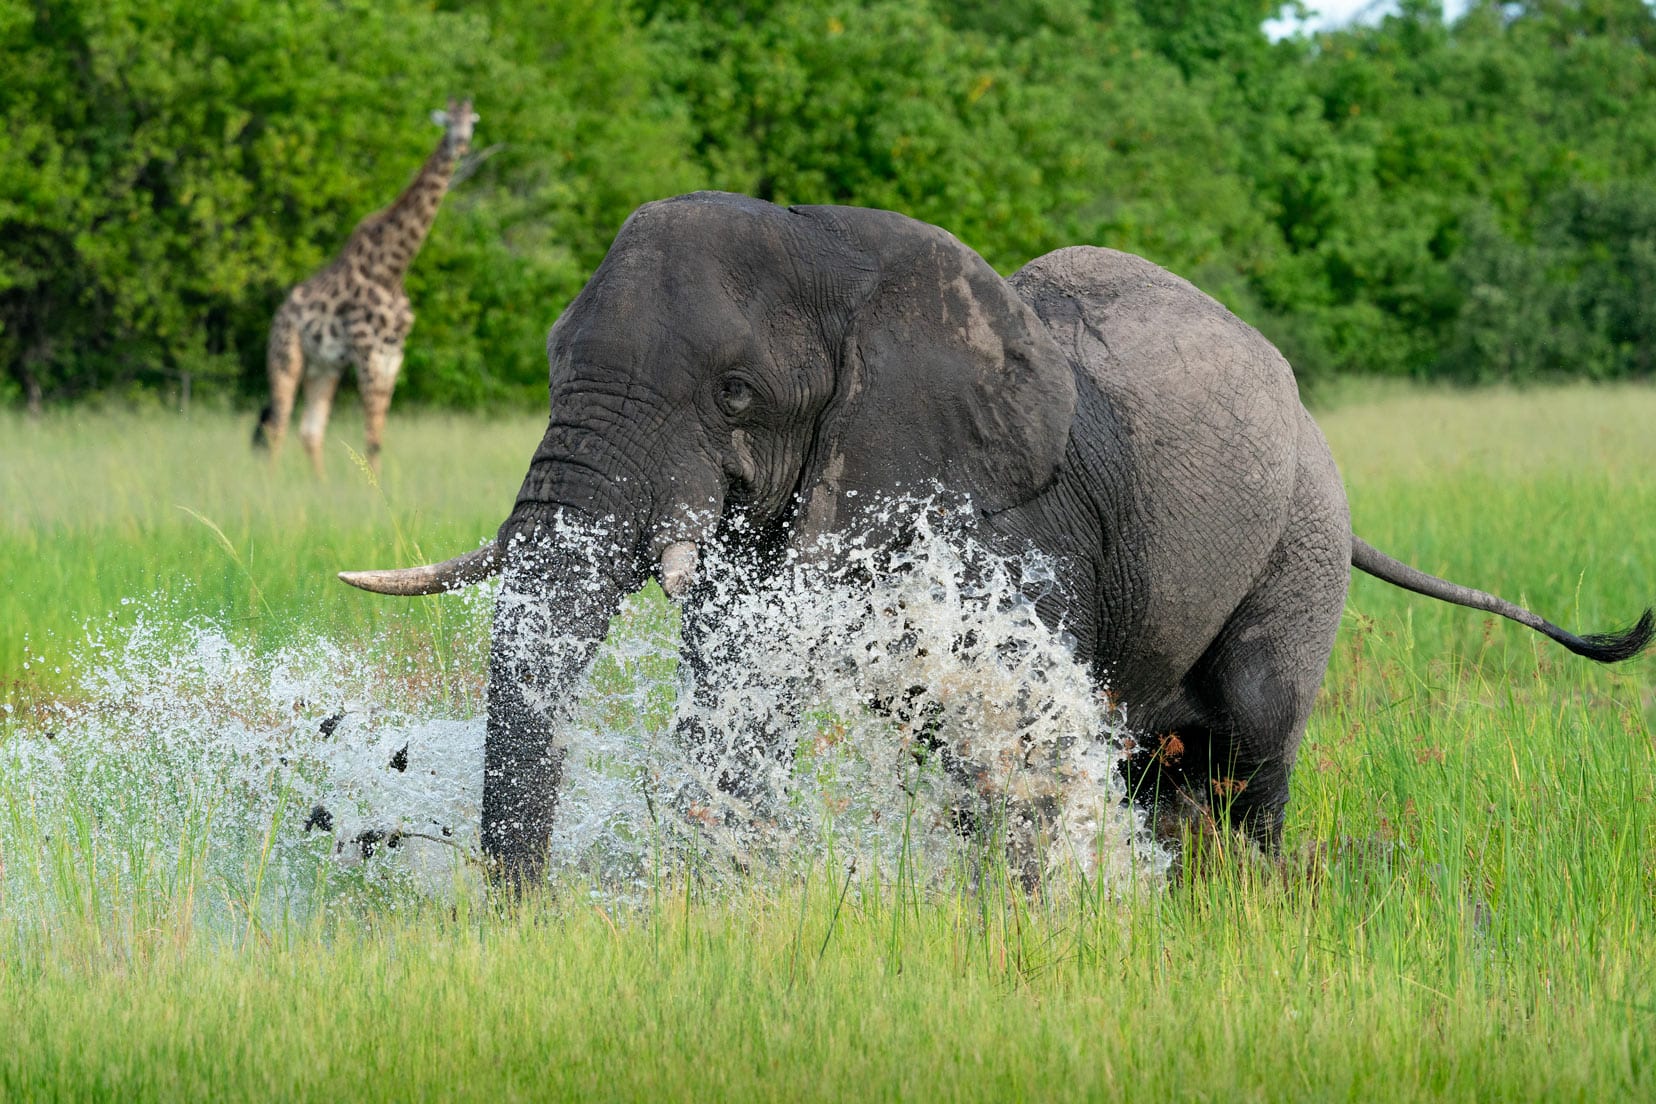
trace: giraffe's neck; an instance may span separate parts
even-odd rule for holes
[[[390,206],[366,219],[349,247],[357,253],[355,267],[369,278],[382,283],[399,283],[421,247],[434,220],[458,161],[458,153],[445,138],[427,160],[411,183]]]

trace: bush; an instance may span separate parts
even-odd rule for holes
[[[1656,317],[1649,305],[1656,301],[1656,181],[1624,181],[1606,185],[1574,185],[1547,201],[1534,243],[1522,244],[1503,232],[1490,212],[1479,212],[1469,221],[1466,242],[1455,261],[1464,294],[1451,346],[1440,368],[1444,374],[1471,381],[1576,376],[1600,379],[1651,374],[1656,353]]]
[[[178,4],[172,0],[59,0],[30,6],[7,0],[0,9],[8,78],[0,92],[0,116],[9,139],[0,149],[0,347],[18,389],[31,380],[54,398],[140,385],[254,391],[264,382],[263,349],[270,318],[286,291],[337,252],[359,218],[393,200],[438,140],[424,116],[451,95],[474,93],[480,109],[479,145],[503,144],[448,200],[408,282],[420,321],[408,351],[408,391],[420,399],[461,404],[522,397],[545,378],[534,349],[632,206],[662,190],[690,186],[679,123],[650,99],[648,50],[632,23],[598,2],[527,12],[504,30],[484,10],[444,11],[408,2]]]
[[[283,295],[338,251],[358,219],[393,200],[437,140],[423,117],[452,94],[472,94],[481,113],[475,162],[453,189],[407,282],[419,321],[407,347],[403,400],[457,406],[544,402],[543,335],[638,203],[708,185],[784,201],[891,207],[949,228],[1006,273],[1053,247],[1084,241],[1138,252],[1200,283],[1281,344],[1308,383],[1343,371],[1479,379],[1649,375],[1656,161],[1656,9],[1640,0],[1477,4],[1451,27],[1433,0],[1405,0],[1379,25],[1272,44],[1259,31],[1265,0],[646,0],[635,9],[594,0],[445,2],[341,0],[185,5],[176,0],[0,0],[0,403],[32,405],[100,393],[249,398],[263,390],[266,329]]]

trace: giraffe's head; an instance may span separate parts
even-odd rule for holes
[[[452,156],[459,156],[465,153],[471,141],[474,125],[481,117],[474,112],[470,99],[456,100],[450,98],[446,109],[434,110],[431,115],[432,121],[445,129],[444,143]]]

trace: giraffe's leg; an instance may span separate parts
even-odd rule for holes
[[[371,468],[377,475],[380,470],[380,457],[385,421],[403,358],[401,345],[376,347],[359,362],[359,391],[364,410],[365,426],[365,452]]]
[[[336,391],[341,377],[341,371],[337,366],[313,371],[305,376],[304,410],[300,427],[300,438],[316,474],[319,478],[324,474],[323,455],[324,437]]]
[[[270,398],[254,430],[253,443],[255,448],[267,446],[273,459],[279,454],[294,404],[295,395],[304,370],[304,360],[299,328],[291,311],[285,306],[277,314],[273,322],[267,349],[267,367],[270,391]]]

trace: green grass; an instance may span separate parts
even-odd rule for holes
[[[667,905],[649,921],[575,905],[499,920],[422,915],[322,938],[302,932],[275,946],[161,952],[133,965],[15,970],[0,978],[0,993],[15,1001],[0,1078],[9,1098],[120,1099],[1105,1099],[1648,1099],[1652,1058],[1648,937],[1596,957],[1561,933],[1515,960],[1475,934],[1463,908],[1437,900],[1438,879],[1396,873],[1364,892],[1352,880],[1292,887],[1213,883],[1129,908],[1022,915],[1002,897],[933,901],[906,919],[895,964],[889,954],[890,907],[860,903],[834,914],[832,893],[748,894],[730,905]]]
[[[651,907],[624,910],[571,887],[556,899],[500,916],[465,888],[439,903],[403,896],[230,926],[202,923],[211,898],[233,898],[251,916],[260,840],[249,839],[246,878],[209,878],[195,850],[97,867],[95,826],[81,825],[0,858],[63,891],[51,917],[0,906],[0,1099],[750,1099],[1656,1099],[1656,658],[1599,669],[1516,626],[1359,579],[1293,786],[1283,870],[1234,862],[1161,893],[1107,902],[1074,885],[1032,902],[1002,883],[927,895],[823,862],[802,880],[759,879],[714,897],[667,870]],[[79,625],[159,589],[178,615],[212,610],[261,648],[316,628],[378,657],[405,654],[467,627],[347,592],[330,578],[337,566],[417,559],[397,530],[433,557],[476,544],[509,506],[539,424],[412,418],[394,422],[384,499],[337,453],[332,482],[316,488],[294,455],[273,472],[247,458],[241,422],[149,416],[0,424],[0,664],[10,701],[29,706],[75,690],[74,671],[19,671],[23,634],[68,661]],[[1383,392],[1320,416],[1347,477],[1359,533],[1421,567],[1522,600],[1553,620],[1592,631],[1627,622],[1656,597],[1656,391],[1628,387],[1525,392]],[[179,504],[215,520],[233,556]]]
[[[251,417],[58,413],[40,422],[0,412],[0,636],[0,701],[20,706],[73,690],[75,671],[62,669],[62,657],[94,626],[136,606],[164,609],[173,616],[212,615],[245,639],[272,647],[301,633],[327,632],[395,650],[429,643],[437,602],[391,603],[340,585],[333,576],[340,569],[408,564],[459,554],[491,536],[509,511],[545,419],[527,415],[488,421],[432,415],[399,416],[389,433],[382,490],[352,460],[361,443],[360,420],[349,406],[337,412],[327,451],[329,479],[318,484],[294,441],[275,465],[250,450]]]

